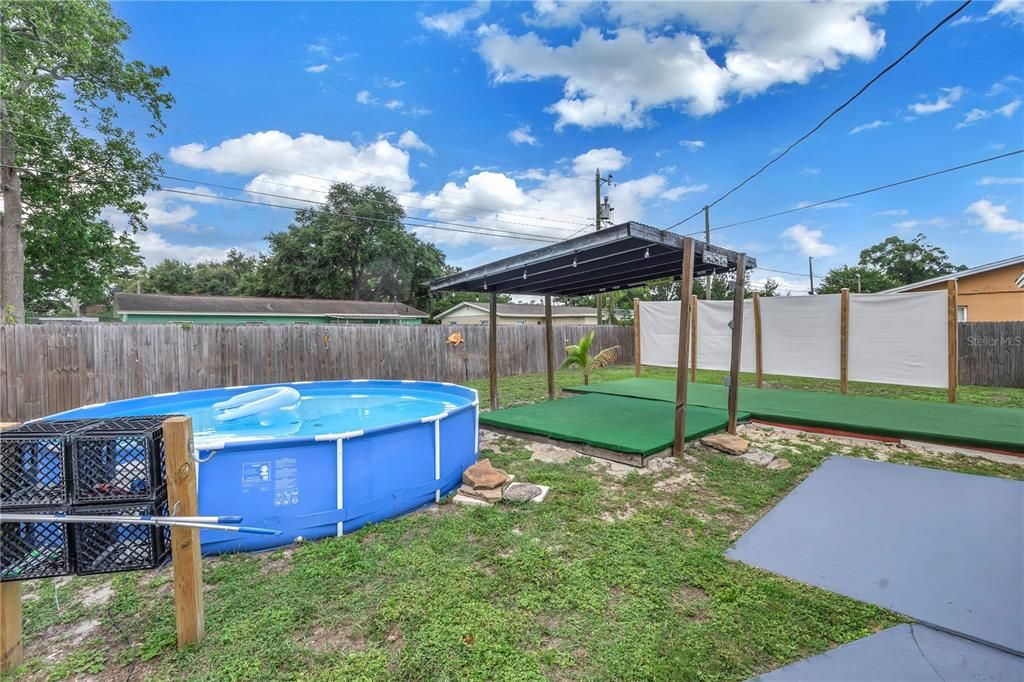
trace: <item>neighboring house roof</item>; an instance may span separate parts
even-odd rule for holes
[[[514,304],[498,303],[496,312],[499,317],[545,317],[545,306],[541,304]],[[559,305],[552,305],[552,317],[581,316],[596,316],[597,312],[595,307]],[[489,304],[478,302],[462,302],[437,315],[438,318],[444,317],[454,311],[464,307],[470,307],[489,315]]]
[[[896,293],[915,290],[922,287],[954,280],[1014,265],[1024,265],[1024,254],[960,271],[940,276],[887,290],[879,293]],[[1016,284],[1018,288],[1024,288],[1024,277],[1017,279]]]
[[[120,292],[115,295],[115,304],[118,312],[140,314],[251,315],[273,316],[277,315],[300,316],[322,316],[342,318],[354,318],[361,317],[377,319],[394,318],[429,318],[429,314],[402,303],[340,300],[250,297],[141,294]]]

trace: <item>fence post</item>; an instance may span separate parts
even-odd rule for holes
[[[752,304],[754,320],[755,336],[755,379],[757,388],[762,388],[763,380],[762,332],[760,298],[759,292],[754,291],[752,295]]]
[[[548,400],[553,400],[555,387],[554,378],[554,345],[553,332],[552,301],[550,295],[545,295],[544,299],[545,313],[545,339],[546,373]]]
[[[948,362],[948,403],[955,403],[957,398],[958,378],[957,300],[957,280],[948,280],[947,285],[947,324]]]
[[[498,407],[497,360],[497,295],[492,292],[490,296],[489,309],[489,337],[488,341],[489,345],[488,361],[489,377],[489,398],[491,411],[495,411]]]
[[[203,585],[199,533],[199,529],[174,526],[171,530],[172,557],[177,629],[177,645],[179,650],[202,639],[204,635]],[[192,457],[192,423],[189,417],[175,416],[163,422],[168,490],[168,504],[172,515],[187,516],[199,515],[196,464]]]
[[[841,394],[846,394],[848,390],[848,359],[849,337],[849,322],[850,290],[847,288],[842,288],[840,301],[841,305],[840,316],[840,390]]]
[[[691,295],[691,318],[690,363],[690,381],[695,383],[697,380],[697,342],[698,338],[697,334],[698,314],[698,300],[696,295]]]
[[[641,346],[640,321],[640,307],[638,298],[633,298],[633,317],[634,357],[634,373],[637,378],[641,373]]]

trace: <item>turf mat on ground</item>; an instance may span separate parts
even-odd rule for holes
[[[740,388],[739,408],[757,419],[782,423],[836,429],[845,431],[974,447],[990,448],[1024,453],[1024,412],[1020,409],[801,391],[747,388]],[[564,389],[574,393],[612,395],[670,403],[675,401],[675,381],[631,378]],[[726,387],[712,384],[689,383],[687,399],[688,405],[725,409],[728,391]]]
[[[485,425],[549,437],[557,440],[582,443],[622,453],[649,455],[671,446],[674,434],[673,405],[665,402],[599,394],[589,394],[484,413],[480,414],[480,422]],[[685,438],[690,440],[725,428],[728,416],[725,410],[699,406],[687,408]]]

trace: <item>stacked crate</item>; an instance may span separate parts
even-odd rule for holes
[[[86,420],[32,422],[4,432],[0,438],[0,509],[22,513],[129,516],[144,514],[169,515],[162,429],[163,415]],[[19,580],[75,573],[83,575],[150,568],[163,563],[170,550],[169,528],[127,524],[3,523],[0,532],[1,553],[0,580]]]

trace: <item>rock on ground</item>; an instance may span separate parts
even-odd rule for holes
[[[499,488],[505,484],[508,480],[508,474],[502,470],[494,468],[488,457],[479,461],[466,469],[463,474],[462,479],[463,483],[475,489],[488,489]]]
[[[787,459],[779,457],[777,457],[768,464],[766,468],[772,470],[783,470],[787,469],[791,467],[791,463]]]
[[[760,466],[765,466],[772,462],[774,454],[756,449],[749,449],[746,453],[739,456],[739,459]]]
[[[506,488],[504,492],[504,500],[512,502],[522,502],[533,501],[537,502],[542,501],[547,492],[547,487],[526,483],[513,483]]]
[[[725,433],[721,433],[702,437],[699,442],[711,447],[732,455],[742,455],[748,451],[749,443],[747,440],[736,435]]]

